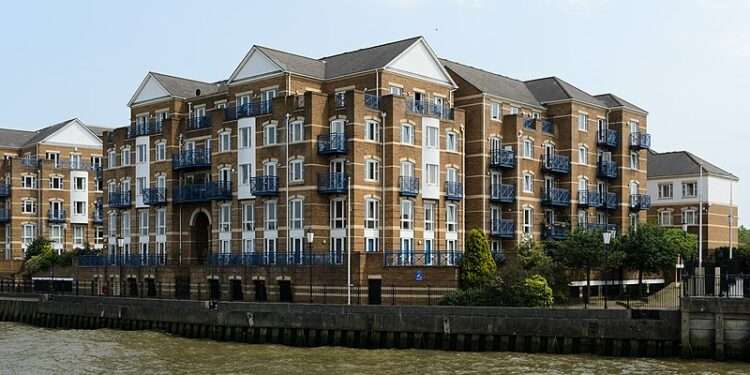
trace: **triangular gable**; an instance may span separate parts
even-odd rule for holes
[[[73,146],[87,148],[101,148],[102,144],[101,139],[95,134],[78,119],[74,119],[63,126],[38,143],[43,144]]]
[[[146,101],[168,97],[170,96],[169,92],[165,89],[161,83],[149,72],[140,85],[128,103],[128,107],[136,103],[146,102]]]
[[[421,38],[410,46],[399,55],[386,65],[386,69],[401,73],[435,81],[457,87],[455,83],[445,69],[435,54],[423,38]]]
[[[249,78],[266,75],[272,73],[283,71],[284,69],[265,54],[254,46],[247,54],[237,68],[233,72],[228,81],[229,83]]]

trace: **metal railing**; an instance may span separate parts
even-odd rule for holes
[[[400,251],[388,251],[384,252],[384,266],[389,267],[420,266],[449,267],[458,266],[463,256],[462,251],[438,250],[402,250]]]
[[[111,191],[108,195],[108,202],[110,208],[127,208],[131,206],[131,195],[130,191]]]
[[[551,188],[543,191],[542,204],[552,206],[566,207],[570,205],[570,194],[569,190],[560,188]]]
[[[683,297],[710,297],[738,299],[750,298],[750,274],[729,274],[723,273],[715,274],[712,273],[708,274],[696,274],[683,277]]]
[[[279,183],[279,176],[258,176],[250,178],[251,188],[251,194],[258,196],[274,196],[278,195]]]
[[[500,218],[491,220],[490,227],[490,234],[495,237],[504,238],[513,238],[514,236],[515,226],[513,221],[509,219],[504,219]]]
[[[419,178],[412,176],[399,176],[399,184],[400,194],[404,196],[416,196],[419,194],[420,186]]]
[[[463,185],[461,182],[451,181],[445,181],[445,195],[447,200],[462,200],[464,192],[463,191]]]
[[[555,173],[566,174],[570,172],[570,162],[569,157],[562,155],[555,154],[551,154],[544,157],[542,166],[544,170],[550,172]]]
[[[499,148],[501,149],[492,149],[490,152],[490,168],[515,168],[515,151],[506,149]]]
[[[302,252],[292,252],[288,253],[284,252],[259,252],[257,253],[247,253],[241,254],[223,253],[211,254],[206,259],[206,264],[213,266],[284,266],[305,265],[307,266],[316,265],[325,266],[323,265],[339,266],[344,264],[344,251],[337,254],[306,254]]]
[[[152,187],[150,188],[146,188],[142,190],[143,203],[147,205],[154,205],[165,204],[167,200],[166,197],[166,188],[162,187]]]
[[[380,98],[378,95],[370,94],[364,94],[364,103],[366,107],[373,109],[380,109]]]
[[[613,161],[603,161],[605,160],[599,162],[597,170],[598,177],[612,179],[617,177],[617,164]]]
[[[426,116],[435,117],[445,120],[454,120],[454,109],[444,104],[431,103],[424,100],[416,100],[412,97],[406,97],[406,108],[408,112],[419,114]]]
[[[137,123],[131,124],[128,130],[128,138],[133,138],[138,136],[142,136],[156,134],[161,133],[162,129],[162,124],[163,120],[151,119],[143,123]]]
[[[578,206],[584,206],[596,208],[601,207],[603,203],[599,192],[595,191],[585,190],[587,191],[578,191]]]
[[[209,149],[195,149],[191,150],[183,150],[173,154],[172,159],[173,170],[196,168],[207,168],[211,167],[211,154]]]
[[[334,194],[345,193],[347,190],[347,186],[348,178],[345,172],[330,172],[328,173],[322,173],[318,174],[318,191],[321,193],[330,194]]]
[[[512,203],[515,199],[515,186],[511,184],[504,184],[495,184],[491,185],[491,193],[490,200],[494,202],[503,203]]]
[[[11,189],[11,185],[6,183],[1,183],[0,186],[0,197],[6,197],[10,196]]]
[[[549,224],[545,224],[543,232],[543,238],[547,240],[563,240],[567,238],[569,234],[569,225],[566,223],[553,223]]]
[[[630,208],[637,210],[645,210],[651,207],[651,196],[644,194],[630,194]]]
[[[651,146],[651,135],[647,133],[636,132],[630,134],[630,144],[631,148],[638,149],[649,149]]]
[[[211,120],[210,116],[205,115],[203,116],[197,116],[191,117],[186,119],[187,123],[187,129],[192,130],[210,128],[211,126]]]
[[[10,222],[10,210],[6,208],[0,208],[0,223],[7,223],[9,220]]]
[[[597,136],[597,144],[601,146],[611,147],[612,148],[617,147],[617,134],[616,130],[609,129],[606,129],[598,131]]]
[[[526,118],[523,123],[523,127],[526,129],[536,130],[536,119],[532,118]]]
[[[549,120],[543,120],[542,123],[542,131],[545,133],[551,134],[555,134],[555,127],[553,122]]]
[[[585,223],[581,225],[581,229],[588,231],[601,232],[617,232],[618,228],[617,224],[611,224],[589,223]]]
[[[173,195],[173,201],[177,203],[182,203],[197,202],[209,200],[230,200],[232,197],[232,190],[231,181],[212,181],[199,184],[180,185],[175,189]]]
[[[253,117],[266,114],[271,113],[272,109],[272,101],[254,101],[239,105],[225,108],[224,113],[226,122],[227,121],[237,120],[242,118]]]
[[[615,209],[617,209],[618,205],[618,203],[617,194],[613,192],[607,192],[606,195],[605,203],[605,208],[610,210]]]
[[[124,254],[126,255],[81,255],[77,257],[79,267],[119,266],[131,266],[135,267],[150,266],[164,266],[168,264],[167,254],[157,255]]]
[[[319,135],[317,139],[318,151],[319,154],[328,155],[342,154],[346,154],[346,138],[345,133],[330,133],[326,134]]]
[[[48,210],[48,221],[51,222],[58,223],[65,222],[66,218],[66,211],[63,207],[59,209],[52,209]]]

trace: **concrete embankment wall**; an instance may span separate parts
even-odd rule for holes
[[[511,351],[561,353],[588,353],[625,356],[670,356],[680,354],[680,316],[678,311],[660,311],[646,314],[625,310],[589,310],[420,306],[362,306],[225,302],[211,307],[207,302],[171,300],[61,296],[43,297],[37,299],[0,298],[0,320],[9,320],[47,327],[85,329],[108,328],[131,330],[150,329],[164,331],[181,336],[253,343],[269,343],[302,346],[321,346],[330,345],[369,348],[410,348],[483,351]]]
[[[682,311],[682,349],[685,356],[690,357],[713,357],[718,360],[731,359],[750,360],[750,299],[712,298],[694,298],[684,299]]]

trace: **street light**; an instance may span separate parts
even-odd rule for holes
[[[603,235],[603,239],[605,250],[605,258],[604,281],[604,308],[607,309],[607,301],[607,275],[608,255],[608,250],[610,242],[613,236],[613,231],[605,231],[601,234]]]
[[[310,259],[309,266],[309,302],[311,303],[313,302],[312,295],[312,267],[313,263],[312,258],[313,260],[312,253],[312,245],[314,241],[314,232],[308,231],[306,234],[306,238],[308,246],[309,258]]]

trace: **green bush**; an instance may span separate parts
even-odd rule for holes
[[[525,278],[520,286],[517,286],[518,298],[519,305],[533,307],[543,307],[550,306],[553,302],[553,291],[549,286],[546,279],[542,276],[537,274]]]
[[[499,280],[491,285],[458,290],[448,294],[441,300],[440,304],[444,305],[463,306],[501,306],[524,307],[543,307],[551,305],[553,301],[553,297],[552,290],[543,276],[539,275],[531,275],[515,282],[509,283]]]
[[[460,285],[462,289],[467,289],[483,287],[491,284],[495,278],[496,270],[496,265],[489,249],[488,241],[484,232],[478,229],[472,229],[468,234],[468,239],[466,244],[466,248],[460,268]]]

